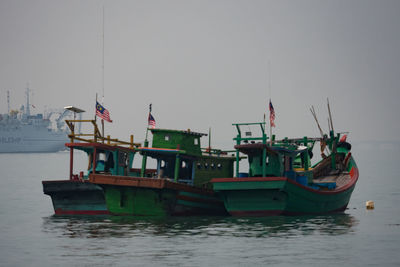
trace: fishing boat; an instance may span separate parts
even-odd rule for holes
[[[103,189],[98,185],[89,182],[89,176],[91,173],[112,175],[125,175],[136,176],[140,174],[140,169],[136,169],[132,168],[132,163],[140,143],[134,143],[132,134],[129,142],[111,138],[110,136],[105,137],[100,131],[95,120],[65,120],[70,130],[69,138],[70,142],[65,144],[70,153],[70,166],[69,179],[57,180],[47,180],[42,182],[44,194],[49,195],[52,200],[54,211],[56,215],[102,215],[109,214],[106,204]],[[74,173],[74,158],[75,151],[82,151],[87,154],[88,162],[88,166],[87,170],[81,170],[78,174]],[[94,129],[92,133],[76,133],[75,130],[76,123],[91,123]],[[73,107],[69,108],[75,112],[81,112],[83,111]],[[147,170],[151,174],[151,170]]]
[[[332,127],[329,136],[325,134],[318,138],[310,138],[306,137],[290,139],[275,140],[275,136],[268,138],[265,132],[266,123],[239,123],[233,124],[239,132],[234,139],[236,143],[235,147],[237,158],[241,152],[246,155],[248,159],[249,168],[247,172],[239,173],[239,163],[236,167],[236,177],[212,179],[213,189],[220,195],[229,214],[236,216],[261,216],[284,215],[319,214],[335,212],[343,212],[347,206],[359,176],[359,171],[350,151],[352,146],[346,141],[347,135],[335,134]],[[313,155],[312,150],[316,141],[321,144],[321,159],[312,166],[311,159]],[[261,135],[254,138],[249,131],[243,134],[243,129],[252,125],[260,129]]]
[[[136,177],[128,175],[116,175],[94,172],[89,175],[89,181],[103,188],[107,207],[110,214],[119,215],[152,216],[207,215],[226,215],[223,201],[217,197],[210,183],[211,177],[225,177],[233,174],[233,169],[235,157],[220,150],[208,148],[201,150],[200,137],[207,135],[187,130],[154,129],[150,129],[153,135],[152,145],[150,148],[146,137],[144,147],[137,148],[142,156],[142,166],[140,175]],[[154,158],[157,163],[156,171],[152,177],[146,177],[145,172],[148,158]]]

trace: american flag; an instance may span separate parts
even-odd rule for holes
[[[275,122],[274,124],[275,117],[275,113],[271,100],[269,102],[270,118],[270,125],[271,127],[275,127]]]
[[[110,120],[110,115],[108,110],[103,107],[102,105],[97,102],[96,103],[96,115],[105,120],[105,121],[112,122],[111,118]]]
[[[151,127],[153,130],[156,126],[156,122],[154,118],[149,111],[148,121],[148,125],[150,129]]]

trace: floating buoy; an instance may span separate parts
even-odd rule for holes
[[[366,204],[366,209],[374,209],[374,202],[372,201],[367,201]]]

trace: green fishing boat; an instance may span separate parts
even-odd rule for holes
[[[212,179],[213,189],[221,196],[228,212],[234,216],[260,216],[283,215],[318,214],[345,211],[359,176],[358,169],[350,151],[352,146],[346,141],[346,135],[334,134],[333,125],[329,135],[323,135],[319,138],[304,138],[276,140],[274,136],[269,140],[265,132],[266,122],[259,123],[247,123],[233,124],[239,132],[235,138],[236,143],[235,147],[237,158],[241,152],[247,156],[249,165],[248,171],[244,173],[239,172],[239,163],[236,167],[236,177]],[[322,157],[320,161],[312,166],[311,159],[313,155],[312,150],[316,141],[321,144]],[[257,137],[253,137],[250,132],[243,132],[242,128],[246,129],[250,126],[259,127],[261,134]]]
[[[69,135],[70,142],[64,145],[69,148],[70,158],[69,164],[70,170],[68,179],[52,180],[48,180],[42,181],[44,195],[50,195],[55,213],[57,215],[103,215],[110,214],[106,205],[103,189],[98,185],[89,182],[89,174],[94,173],[98,173],[110,175],[121,175],[136,176],[140,175],[141,169],[136,169],[132,168],[132,163],[141,143],[134,143],[132,134],[130,142],[110,138],[110,136],[106,137],[99,130],[95,120],[66,120],[67,124],[71,131]],[[87,170],[81,170],[77,173],[74,172],[75,152],[82,151],[87,155],[88,161],[88,166]],[[84,133],[75,132],[75,123],[88,123],[92,125],[94,129],[92,133]],[[153,176],[153,170],[150,169],[145,171],[145,175]]]
[[[100,186],[104,189],[106,203],[108,210],[111,214],[118,215],[152,216],[189,215],[227,215],[223,201],[217,197],[210,183],[211,177],[226,177],[233,174],[233,168],[236,158],[225,153],[223,151],[209,148],[201,150],[200,137],[207,135],[188,130],[150,129],[153,135],[152,146],[148,147],[147,138],[144,146],[137,149],[143,157],[140,175],[136,177],[125,175],[112,175],[95,172],[89,175],[89,182]],[[153,177],[146,177],[145,173],[148,157],[156,160],[156,171]]]

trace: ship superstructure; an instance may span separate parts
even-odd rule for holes
[[[10,110],[9,99],[9,93],[7,94],[8,108],[8,113],[4,114],[0,114],[0,153],[42,152],[56,152],[65,149],[65,143],[69,141],[67,136],[68,132],[65,126],[64,119],[72,114],[72,112],[68,110],[52,111],[45,115],[40,113],[36,114],[31,114],[31,105],[29,99],[29,87],[26,90],[26,106],[21,106],[20,110]]]

